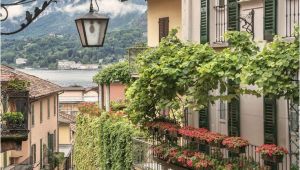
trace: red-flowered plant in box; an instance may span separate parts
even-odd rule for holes
[[[222,143],[224,145],[228,148],[231,149],[240,148],[245,147],[249,145],[248,141],[243,139],[240,137],[228,137],[224,139]]]
[[[167,122],[158,121],[156,122],[148,122],[144,125],[147,127],[152,130],[159,130],[159,131],[164,133],[166,132],[174,134],[178,134],[177,133],[179,126],[173,123]]]
[[[186,126],[186,127],[181,128],[178,130],[179,134],[181,134],[183,136],[187,137],[200,139],[204,140],[203,136],[204,136],[203,134],[207,132],[208,132],[208,130],[204,128],[195,128],[190,126]]]
[[[199,160],[197,163],[196,162],[194,166],[195,170],[202,170],[203,168],[208,169],[212,167],[213,165],[213,164],[210,160],[204,159]]]
[[[270,155],[268,156],[279,155],[284,155],[288,153],[287,149],[286,149],[283,147],[278,146],[274,144],[265,144],[261,146],[256,149],[256,152],[260,153],[264,155]]]
[[[214,146],[218,146],[222,145],[222,141],[226,138],[226,136],[221,134],[212,132],[209,132],[205,134],[205,139],[208,144],[209,142],[209,144]]]

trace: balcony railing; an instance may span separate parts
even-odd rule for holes
[[[294,31],[295,26],[299,26],[300,16],[299,5],[299,0],[285,0],[286,2],[286,8],[285,10],[286,14],[285,19],[286,17],[286,37],[293,37],[293,33],[295,30]]]
[[[134,150],[133,154],[134,159],[133,161],[135,169],[142,170],[146,169],[157,170],[163,169],[184,170],[184,167],[179,167],[162,160],[158,159],[154,154],[152,150],[153,146],[163,143],[168,144],[165,146],[172,146],[172,144],[177,143],[177,145],[191,150],[203,152],[213,158],[229,163],[237,160],[240,165],[249,165],[255,169],[263,169],[286,170],[290,170],[292,165],[290,163],[290,155],[285,155],[282,162],[277,164],[264,161],[261,157],[256,151],[257,146],[251,144],[245,148],[245,152],[237,155],[232,153],[225,148],[212,147],[205,145],[199,145],[199,143],[186,140],[178,137],[176,141],[171,141],[167,139],[175,139],[167,135],[162,135],[157,132],[153,134],[152,139],[148,139],[134,138],[133,140]]]
[[[225,42],[225,40],[224,35],[227,30],[227,24],[228,20],[227,16],[228,14],[227,9],[227,5],[219,5],[214,7],[215,11],[215,17],[216,22],[215,33],[215,43],[221,43]]]
[[[3,120],[0,124],[1,128],[1,149],[3,152],[9,150],[20,150],[22,145],[21,145],[23,140],[24,141],[28,139],[28,132],[29,134],[28,125],[28,115],[29,95],[28,91],[5,90],[4,90],[2,90],[1,93],[1,97],[3,107],[3,111],[4,113],[9,112],[20,112],[23,114],[24,120],[21,122],[16,123],[8,122]]]

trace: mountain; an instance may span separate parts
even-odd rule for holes
[[[65,59],[83,63],[97,63],[102,60],[104,64],[114,62],[124,58],[127,53],[126,49],[133,46],[138,43],[146,43],[146,6],[144,0],[133,0],[121,3],[117,0],[103,0],[99,4],[100,8],[100,12],[104,13],[110,17],[110,20],[106,37],[105,43],[103,48],[83,48],[81,46],[74,20],[79,16],[88,12],[89,6],[88,1],[78,0],[58,0],[57,4],[53,3],[39,18],[22,32],[9,36],[2,36],[1,42],[2,46],[1,59],[2,63],[15,66],[15,59],[21,57],[27,59],[27,64],[23,65],[24,66],[39,68],[56,68],[57,61]],[[1,30],[12,30],[17,27],[24,16],[15,15],[1,25]],[[32,11],[32,7],[25,7],[22,9],[24,14],[26,10]],[[93,8],[97,9],[96,4]]]
[[[23,31],[17,34],[12,35],[8,36],[4,36],[1,38],[6,38],[19,39],[29,37],[37,37],[50,34],[77,34],[77,31],[74,20],[80,16],[83,15],[89,11],[89,0],[57,0],[57,3],[52,3],[41,15],[38,19]],[[110,17],[108,32],[111,31],[122,28],[123,27],[134,20],[140,18],[140,16],[144,14],[146,7],[145,1],[141,0],[130,0],[127,2],[121,2],[118,0],[103,0],[98,2],[98,0],[97,1],[100,8],[100,12]],[[2,32],[15,30],[21,26],[19,26],[25,19],[25,11],[30,11],[33,15],[35,7],[41,7],[43,2],[44,1],[38,1],[38,3],[31,4],[26,6],[18,7],[8,7],[10,14],[6,21],[1,23],[1,28]],[[94,2],[94,9],[97,10],[97,6]]]

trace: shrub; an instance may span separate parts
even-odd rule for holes
[[[20,112],[7,112],[3,114],[1,118],[2,121],[6,121],[7,124],[20,124],[24,121],[24,117],[22,113]]]

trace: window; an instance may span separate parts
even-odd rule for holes
[[[286,0],[286,7],[285,11],[286,23],[285,22],[286,30],[286,37],[291,37],[295,36],[293,34],[294,30],[295,32],[294,28],[296,27],[293,26],[299,26],[300,22],[299,23],[300,19],[300,6],[299,2],[300,0]]]
[[[35,162],[36,164],[36,144],[33,144],[31,147],[31,157],[33,165]]]
[[[43,101],[41,99],[40,104],[40,123],[44,122],[43,121]]]
[[[226,42],[224,36],[226,31],[238,31],[240,28],[239,15],[240,17],[240,5],[238,4],[238,0],[226,0],[228,1],[222,0],[218,0],[220,1],[215,1],[217,2],[215,8],[214,6],[215,12],[215,16],[216,16],[215,20],[216,24],[215,33],[215,42],[220,43]]]
[[[35,115],[34,110],[34,103],[32,103],[31,106],[31,117],[32,125],[33,127],[35,123],[35,119],[34,116],[35,116],[34,113]]]
[[[169,17],[165,17],[163,18],[159,18],[159,41],[160,43],[161,39],[167,36],[168,36],[169,32]]]
[[[220,100],[220,120],[226,120],[226,105],[224,101]]]
[[[57,107],[57,103],[56,99],[57,99],[55,95],[54,97],[54,117],[56,114],[57,110],[56,105]]]
[[[48,120],[50,117],[50,98],[48,98],[47,101],[47,108],[48,116]]]

